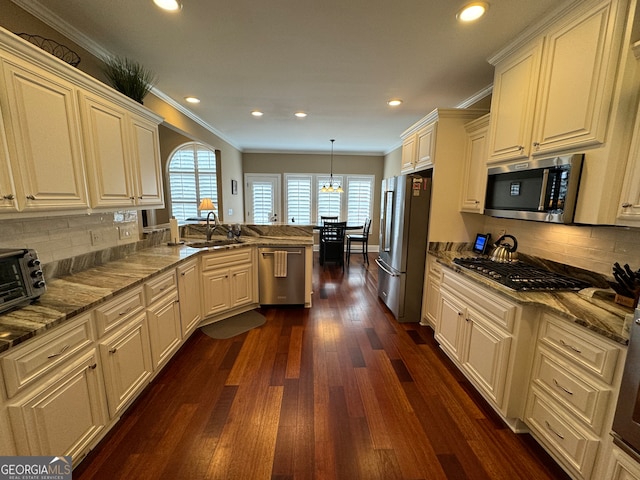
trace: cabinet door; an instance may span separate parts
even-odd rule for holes
[[[435,337],[447,354],[456,360],[461,360],[461,350],[465,318],[465,309],[459,300],[444,289],[440,293],[440,300],[438,310],[438,318],[436,322],[436,326]]]
[[[440,285],[437,277],[430,275],[427,280],[426,289],[424,315],[429,323],[436,329],[438,320],[438,310],[440,302]]]
[[[230,269],[230,278],[231,306],[232,308],[250,303],[254,300],[253,290],[252,286],[254,277],[252,265],[243,265]]]
[[[183,338],[187,338],[197,326],[202,319],[200,287],[200,272],[198,260],[195,260],[177,267],[178,290],[180,305],[180,311],[181,325]]]
[[[127,118],[124,110],[117,108],[106,100],[87,94],[82,94],[81,98],[87,162],[89,173],[89,183],[92,207],[125,207],[134,205],[134,195],[127,132]]]
[[[95,350],[91,350],[44,384],[20,402],[8,406],[11,421],[15,436],[18,455],[71,455],[74,460],[83,458],[83,453],[103,430],[106,422],[106,411],[100,370],[97,366],[97,355]]]
[[[434,162],[434,156],[436,140],[436,135],[437,123],[435,122],[428,125],[423,129],[418,132],[416,136],[417,140],[417,158],[415,166],[415,170],[421,170],[433,166]]]
[[[473,213],[483,213],[487,174],[486,164],[487,158],[487,143],[488,121],[484,120],[480,127],[468,133],[465,157],[464,177],[460,210]]]
[[[607,75],[610,65],[615,64],[617,56],[612,50],[612,36],[609,19],[611,12],[610,2],[603,3],[547,36],[547,45],[543,62],[544,76],[542,80],[536,113],[536,125],[533,137],[534,153],[544,153],[579,145],[583,146],[604,142],[612,93],[611,80]]]
[[[180,315],[177,294],[175,291],[164,299],[160,300],[157,304],[147,310],[147,315],[153,365],[156,370],[171,357],[180,345],[182,337],[180,323]]]
[[[16,211],[18,206],[11,168],[9,161],[9,155],[7,147],[7,141],[4,129],[4,124],[1,107],[0,110],[0,212],[9,212]]]
[[[476,385],[484,391],[500,409],[502,406],[506,375],[508,370],[508,365],[511,337],[492,326],[490,322],[485,320],[475,310],[467,309],[466,323],[467,321],[462,358],[462,366],[475,381]]]
[[[402,159],[401,171],[402,173],[409,172],[413,171],[415,165],[416,149],[416,136],[414,135],[403,141],[402,148]]]
[[[223,312],[231,308],[230,299],[230,292],[229,269],[216,270],[204,272],[202,276],[203,311],[204,317]]]
[[[609,458],[609,464],[606,478],[613,480],[640,480],[640,466],[637,461],[632,458],[616,446],[614,444],[612,454]]]
[[[529,157],[534,113],[540,66],[542,47],[542,39],[512,57],[505,60],[496,66],[491,109],[491,122],[489,138],[489,153],[491,162]]]
[[[136,179],[136,204],[146,206],[164,206],[164,199],[158,135],[158,128],[156,124],[136,116],[132,118],[132,126],[133,156],[132,161],[135,166]]]
[[[632,147],[628,158],[623,187],[620,199],[620,205],[618,211],[618,224],[633,226],[638,226],[640,221],[640,108],[636,118]]]
[[[71,84],[53,77],[47,71],[31,66],[23,66],[21,62],[2,59],[2,68],[6,90],[0,93],[0,103],[3,113],[8,143],[9,158],[16,183],[18,209],[30,211],[88,207],[77,104],[74,88]]]
[[[112,336],[100,342],[99,347],[105,381],[109,412],[112,418],[118,415],[121,411],[144,387],[148,382],[152,372],[152,365],[147,324],[145,315],[140,315],[136,320],[122,328]]]

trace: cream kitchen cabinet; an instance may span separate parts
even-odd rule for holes
[[[635,226],[640,226],[640,108],[636,118],[633,138],[629,156],[627,160],[627,164],[622,191],[621,193],[616,224],[620,225]]]
[[[151,347],[151,354],[154,370],[158,371],[173,355],[181,345],[182,335],[175,269],[169,272],[151,280],[145,284],[145,296],[147,307],[147,317]]]
[[[101,370],[98,366],[98,355],[94,347],[75,356],[71,362],[54,371],[36,387],[22,395],[11,400],[8,407],[18,455],[71,455],[75,466],[102,434],[107,422],[107,412]]]
[[[402,150],[402,164],[401,173],[407,173],[424,170],[433,166],[437,126],[437,122],[432,122],[422,128],[409,138],[405,139]]]
[[[604,478],[611,480],[640,480],[640,463],[636,460],[628,455],[618,447],[614,445],[609,461],[609,464],[606,476]]]
[[[153,371],[150,349],[150,343],[146,315],[140,312],[132,321],[121,326],[117,331],[101,340],[98,345],[104,376],[109,413],[111,418],[118,416],[136,397],[148,383]]]
[[[627,0],[595,1],[579,2],[574,9],[558,15],[542,34],[515,52],[502,52],[489,61],[496,67],[491,111],[492,115],[489,141],[490,163],[581,148],[604,143],[609,121],[610,106],[614,93],[614,82],[620,54],[619,47],[624,27],[624,12]]]
[[[13,437],[13,433],[10,424],[7,409],[3,402],[0,402],[0,456],[15,456],[16,454],[15,443]]]
[[[4,122],[2,116],[2,110],[0,107],[0,212],[12,212],[17,211],[18,207],[15,188],[11,171],[11,166],[9,162],[9,156],[7,146],[7,141],[4,129]]]
[[[438,315],[438,310],[440,303],[440,288],[442,277],[442,267],[433,255],[427,255],[424,292],[422,310],[422,319],[421,323],[424,325],[431,325],[435,331]]]
[[[180,304],[180,312],[181,326],[183,339],[186,339],[197,327],[202,318],[201,294],[200,293],[201,282],[200,265],[198,259],[194,259],[180,265],[176,268],[178,287],[178,293]]]
[[[490,115],[488,114],[465,125],[468,136],[466,144],[465,159],[463,170],[464,175],[463,180],[460,211],[474,213],[483,213],[486,187],[487,173],[486,163],[488,158],[487,139]]]
[[[64,79],[54,76],[51,72],[4,52],[0,51],[1,72],[0,79],[0,104],[6,133],[8,154],[16,192],[17,208],[24,211],[39,211],[63,209],[86,209],[88,205],[84,164],[75,86]]]
[[[113,207],[130,207],[140,205],[163,205],[162,185],[157,132],[157,125],[132,114],[126,109],[114,103],[111,99],[81,91],[80,98],[91,202],[92,208]]]
[[[445,269],[440,292],[440,301],[436,323],[435,337],[443,350],[459,367],[464,374],[514,431],[519,431],[525,402],[526,378],[530,367],[532,327],[536,312],[526,311],[521,307],[465,278],[461,275]]]
[[[540,323],[524,420],[533,435],[558,462],[575,478],[591,479],[600,478],[607,463],[602,443],[607,443],[615,407],[615,399],[623,366],[624,352],[619,345],[574,324],[545,312]]]
[[[202,284],[203,314],[205,318],[224,313],[234,309],[255,303],[256,299],[255,280],[257,276],[255,272],[255,262],[253,258],[253,248],[243,248],[224,252],[211,253],[202,257]]]

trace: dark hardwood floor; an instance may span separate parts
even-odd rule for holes
[[[328,266],[323,269],[315,258],[313,308],[261,308],[268,321],[265,325],[228,340],[214,340],[197,330],[101,443],[74,471],[73,479],[223,479],[227,480],[292,479],[429,479],[566,479],[563,472],[529,435],[515,435],[498,418],[439,349],[431,329],[415,324],[399,324],[377,297],[375,254],[371,254],[371,266],[364,268],[361,255],[352,255],[350,267]]]

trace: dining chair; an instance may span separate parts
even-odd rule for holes
[[[338,221],[338,216],[321,216],[321,221],[322,225],[323,225],[327,223],[333,223]]]
[[[347,249],[347,264],[349,264],[352,243],[360,243],[362,246],[361,252],[362,252],[364,258],[364,262],[369,266],[368,251],[368,239],[370,231],[371,219],[367,219],[364,225],[362,234],[350,234],[346,235]]]
[[[346,222],[330,222],[325,224],[320,231],[320,264],[324,266],[326,262],[335,262],[342,266],[343,271],[344,269],[344,254],[345,236]]]

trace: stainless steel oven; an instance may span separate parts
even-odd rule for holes
[[[613,437],[616,444],[640,461],[640,307],[635,310],[635,316],[630,328],[630,337],[625,366],[616,410],[613,425]]]

